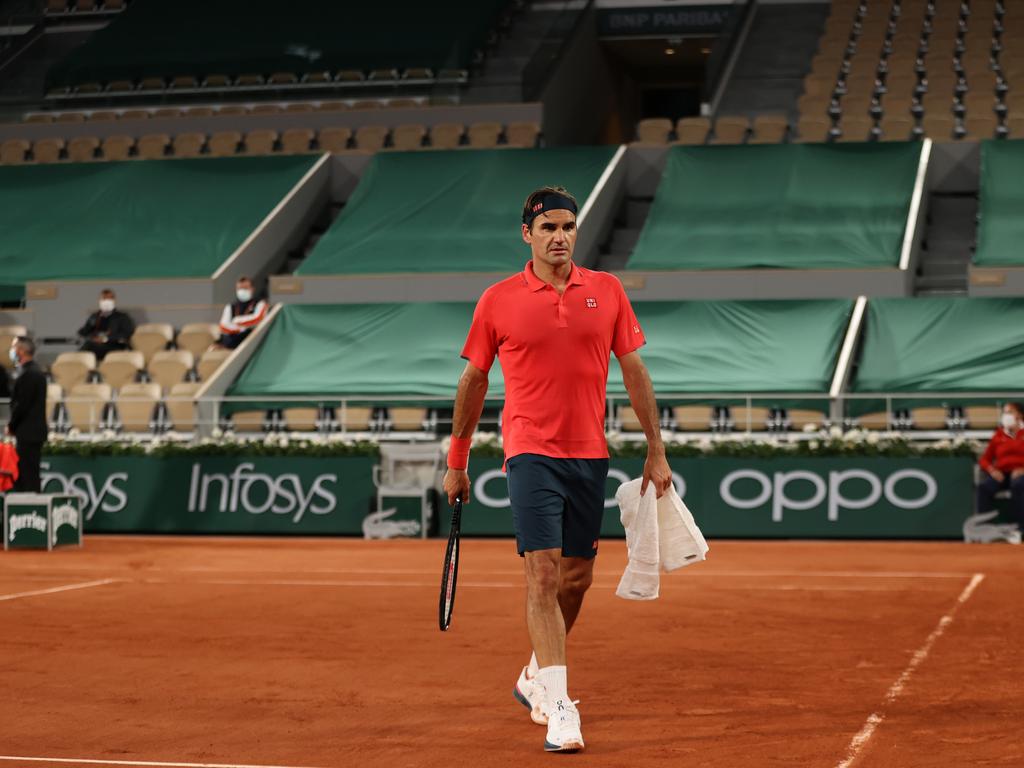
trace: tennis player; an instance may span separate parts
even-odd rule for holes
[[[591,581],[603,513],[608,460],[605,432],[606,384],[611,352],[618,357],[625,387],[649,442],[641,489],[652,484],[660,497],[672,483],[658,424],[658,410],[650,377],[637,351],[646,341],[620,281],[611,274],[581,268],[573,262],[578,202],[562,187],[543,187],[527,197],[522,216],[522,237],[533,255],[523,271],[488,288],[478,302],[462,355],[468,361],[458,385],[444,488],[452,505],[457,496],[469,500],[470,480],[467,471],[470,442],[481,413],[488,386],[488,373],[496,355],[500,357],[506,392],[503,420],[504,455],[518,551],[524,558],[527,589],[527,626],[534,653],[514,687],[515,698],[529,708],[533,722],[547,725],[545,750],[570,753],[584,749],[579,714],[567,688],[566,635],[574,624]]]

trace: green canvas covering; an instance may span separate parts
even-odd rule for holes
[[[324,70],[424,67],[466,69],[472,64],[474,52],[482,48],[506,0],[458,0],[441,5],[417,0],[391,0],[363,3],[332,0],[183,0],[145,0],[133,3],[108,26],[94,33],[89,40],[48,73],[48,87],[158,76],[268,74],[284,71],[298,74]]]
[[[1024,266],[1024,218],[1020,215],[1024,207],[1024,141],[988,140],[981,143],[981,169],[979,203],[980,212],[977,245],[974,261],[978,266]]]
[[[301,275],[442,272],[515,272],[529,259],[529,250],[520,237],[520,224],[523,202],[532,190],[549,183],[560,183],[576,196],[581,208],[615,152],[613,147],[572,147],[553,149],[517,149],[391,153],[376,155],[345,208],[297,271]]]
[[[366,305],[285,305],[263,343],[228,394],[244,396],[367,396],[385,401],[391,395],[453,398],[464,363],[459,357],[471,320],[474,305],[467,303],[410,303]],[[843,300],[816,301],[656,302],[637,303],[635,308],[649,344],[640,351],[649,368],[657,393],[826,392],[852,304]],[[489,399],[502,399],[503,387],[499,365],[493,366],[490,378]],[[609,394],[625,394],[617,363],[609,367]]]
[[[305,174],[317,158],[308,157],[259,157],[253,158],[195,159],[38,165],[0,167],[0,300],[15,301],[22,297],[26,280],[48,280],[210,277]]]
[[[763,268],[824,269],[897,268],[921,147],[920,143],[792,144],[741,146],[673,147],[669,152],[666,167],[649,216],[626,268],[638,270],[723,270]]]

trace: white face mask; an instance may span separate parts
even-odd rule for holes
[[[1018,425],[1018,421],[1017,416],[1011,413],[1006,413],[1004,412],[1001,417],[1001,422],[1004,429],[1009,430],[1015,430]]]
[[[99,302],[99,308],[101,312],[106,313],[110,313],[114,311],[115,307],[115,301],[112,299],[101,299]]]
[[[17,366],[20,362],[15,348],[9,348],[9,357],[12,363]]]
[[[240,288],[236,290],[236,296],[239,301],[244,303],[250,301],[252,297],[252,290],[244,288]]]

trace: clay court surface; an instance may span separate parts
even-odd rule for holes
[[[543,754],[543,731],[510,695],[520,668],[528,658],[520,564],[508,540],[465,540],[454,623],[446,635],[436,629],[436,606],[443,541],[92,537],[81,550],[0,553],[0,767],[124,765],[425,766],[524,766],[574,763],[589,766],[773,766],[831,768],[854,766],[1024,766],[1020,729],[1024,700],[1020,646],[1024,625],[1020,601],[1024,551],[1008,545],[970,546],[954,543],[712,542],[708,561],[664,577],[660,600],[628,603],[613,594],[626,559],[623,541],[604,542],[595,582],[570,641],[570,690],[580,701],[587,751],[577,756]]]

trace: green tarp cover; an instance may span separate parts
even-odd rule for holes
[[[898,261],[921,149],[921,143],[886,143],[878,144],[792,144],[741,146],[675,147],[669,151],[666,167],[648,219],[626,268],[640,270],[719,270],[769,268],[810,269],[896,268]]]
[[[518,149],[392,153],[377,154],[344,209],[296,273],[305,275],[440,272],[514,272],[529,260],[529,250],[520,237],[520,223],[523,204],[529,192],[550,182],[563,185],[575,195],[581,208],[615,152],[613,147],[575,147],[552,149]]]
[[[335,0],[147,0],[134,2],[108,26],[100,30],[47,74],[49,87],[158,76],[190,75],[200,78],[210,74],[270,74],[283,71],[297,73],[326,70],[423,67],[466,69],[472,63],[474,52],[482,47],[506,0],[459,0],[442,4],[413,0],[385,0],[381,2],[358,2]]]
[[[979,204],[980,211],[977,246],[973,262],[980,266],[1024,266],[1024,171],[1024,141],[988,140],[981,143],[981,170]]]
[[[116,279],[210,277],[295,185],[317,159],[309,156],[137,161],[0,167],[0,300],[20,300],[26,280]]]
[[[852,390],[858,392],[939,392],[1018,391],[1024,387],[1024,299],[1016,298],[937,298],[875,299],[869,301],[863,349]]]
[[[229,395],[286,397],[298,395],[375,396],[386,401],[388,395],[453,397],[464,362],[459,356],[472,318],[472,303],[407,303],[366,305],[294,305],[284,306],[259,350],[229,391]],[[634,305],[649,344],[641,350],[658,393],[827,392],[852,303],[844,300],[813,301],[645,302]],[[499,364],[491,370],[489,398],[500,399],[504,393]],[[609,369],[609,393],[624,394],[619,367],[613,363]]]

